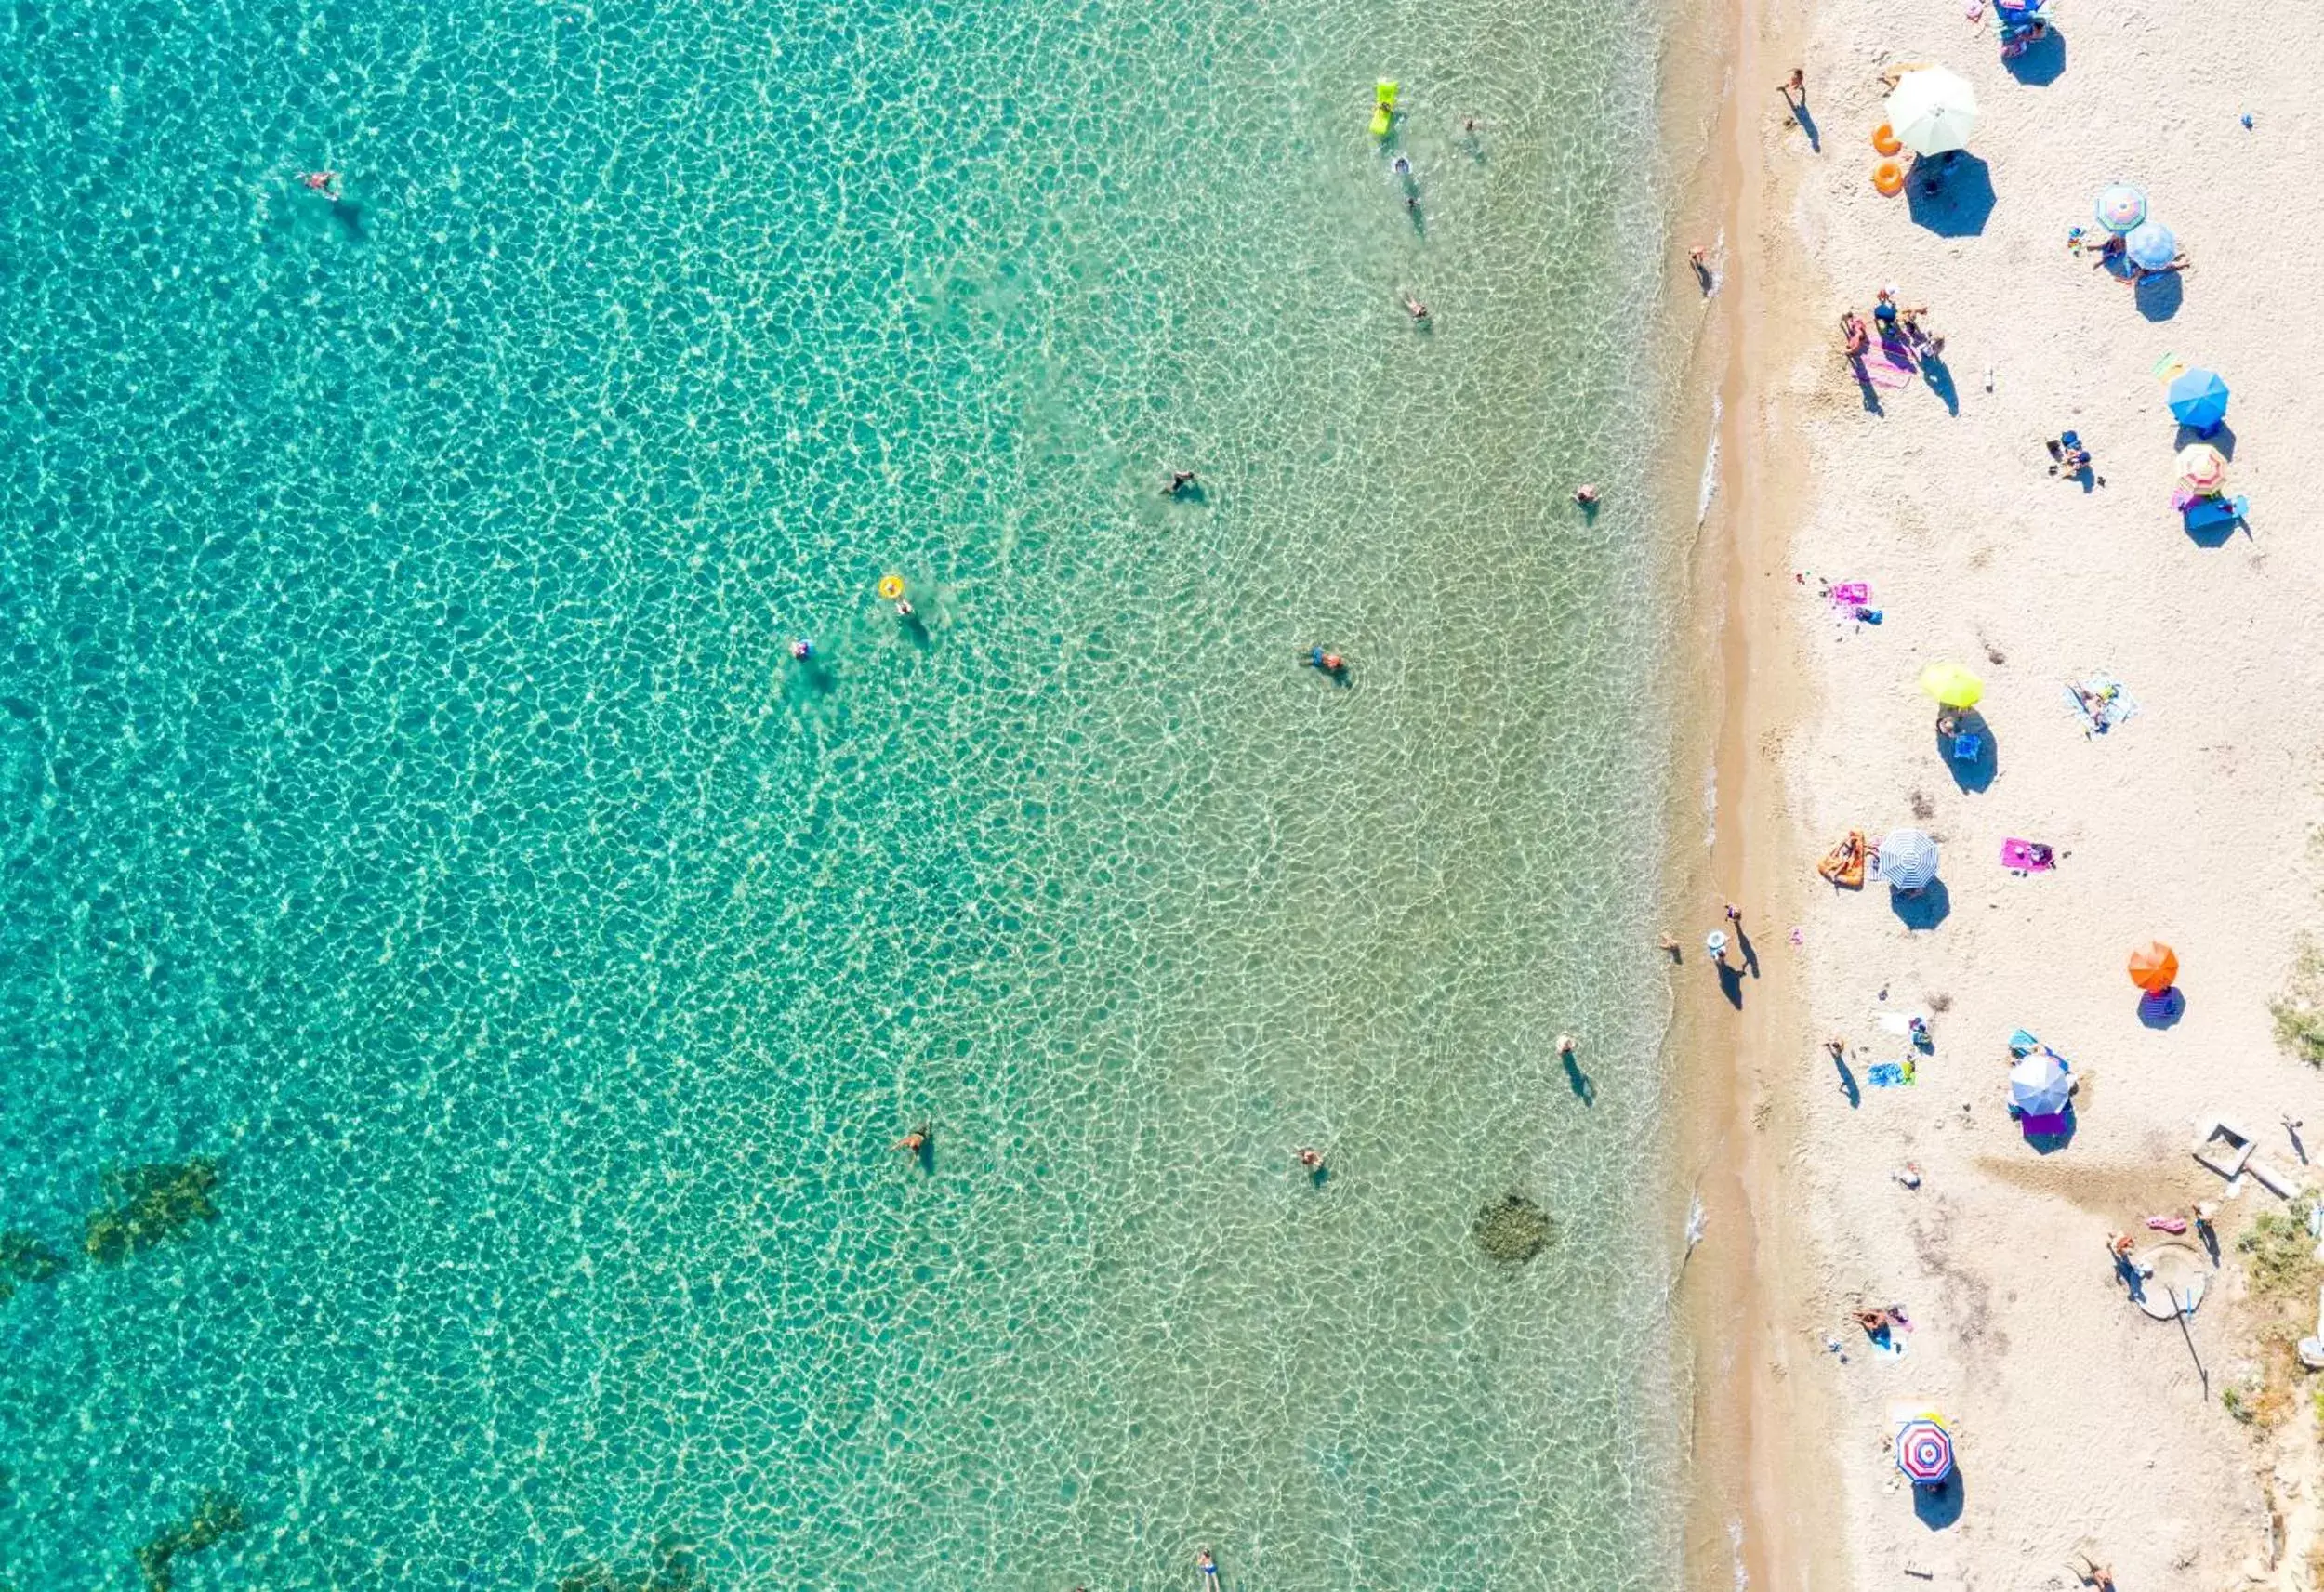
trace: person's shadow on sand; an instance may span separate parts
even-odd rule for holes
[[[1743,968],[1732,963],[1721,961],[1714,964],[1722,993],[1733,1007],[1739,1011],[1743,1005]]]
[[[1842,1090],[1852,1110],[1860,1108],[1862,1096],[1859,1084],[1842,1054],[1828,1051],[1831,1056],[1838,1075]]]
[[[1790,118],[1801,129],[1809,143],[1812,152],[1821,153],[1820,131],[1802,97],[1798,100],[1792,101]]]

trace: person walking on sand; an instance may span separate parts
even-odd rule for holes
[[[1659,937],[1657,948],[1676,961],[1682,956],[1682,946],[1679,941],[1666,932]]]
[[[1729,969],[1727,958],[1728,940],[1724,931],[1713,930],[1706,936],[1705,948],[1723,973]]]
[[[1794,110],[1804,107],[1805,96],[1804,72],[1802,68],[1795,67],[1791,72],[1789,78],[1778,84],[1778,91]]]

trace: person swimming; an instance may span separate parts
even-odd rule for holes
[[[1337,676],[1344,672],[1347,665],[1344,656],[1335,651],[1329,651],[1318,643],[1311,648],[1306,658],[1308,664],[1327,675]]]
[[[1404,306],[1415,322],[1426,322],[1430,317],[1429,308],[1407,290],[1402,292]]]
[[[812,640],[802,637],[794,639],[789,645],[789,653],[794,661],[804,662],[812,658],[813,651]]]
[[[1174,470],[1169,482],[1160,492],[1161,495],[1176,497],[1183,494],[1187,489],[1196,484],[1196,472],[1190,470]]]
[[[1391,169],[1396,176],[1408,178],[1414,175],[1414,169],[1411,162],[1406,155],[1399,154],[1391,162]]]
[[[899,598],[894,604],[894,611],[899,619],[907,622],[917,617],[915,609],[908,599]]]
[[[1588,482],[1575,490],[1573,499],[1576,504],[1586,508],[1595,507],[1600,499],[1601,490],[1595,482]]]

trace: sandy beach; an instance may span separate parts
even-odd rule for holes
[[[2053,36],[2005,62],[1990,11],[1902,0],[1823,4],[1748,20],[1736,56],[1737,191],[1723,283],[1733,372],[1724,451],[1728,706],[1717,782],[1715,884],[1740,904],[1756,965],[1721,992],[1701,948],[1721,903],[1682,925],[1683,969],[1733,1066],[1712,1229],[1747,1251],[1752,1291],[1727,1323],[1747,1481],[1736,1503],[1731,1572],[1758,1586],[2068,1586],[2094,1562],[2128,1589],[2314,1585],[2317,1411],[2289,1343],[2315,1327],[2317,1266],[2306,1236],[2258,1230],[2268,1211],[2304,1224],[2324,1142],[2324,1076],[2278,1044],[2271,1007],[2293,984],[2307,929],[2321,927],[2324,664],[2310,643],[2324,570],[2308,521],[2324,482],[2309,401],[2324,336],[2302,308],[2308,218],[2323,202],[2303,7],[2268,0],[2232,14],[2159,0],[2058,0]],[[1975,86],[1977,129],[1935,193],[1874,191],[1887,66],[1943,63]],[[2171,506],[2181,444],[2161,379],[2177,363],[2218,370],[2234,391],[2219,446],[2248,523],[2198,537]],[[2185,272],[2127,284],[2067,243],[2113,179],[2138,183],[2192,262]],[[1940,884],[1914,896],[1828,887],[1814,865],[1842,835],[1910,828],[1938,841]],[[2023,1029],[2070,1062],[2078,1086],[2071,1136],[2028,1140],[2007,1109],[2012,1032]],[[1891,283],[1944,345],[1858,374],[1842,355],[1839,320]],[[1941,1410],[1960,1464],[1943,1493],[1908,1487],[1889,1449],[1896,1409]],[[2158,1276],[2205,1294],[2191,1317],[2142,1314],[2106,1249],[2115,1232],[2164,1250]],[[1960,757],[1915,681],[1938,660],[1981,676],[1974,752]],[[2221,1116],[2251,1132],[2256,1158],[2294,1197],[2204,1169],[2190,1153],[2199,1120]],[[2150,937],[2176,948],[2176,996],[2143,1000],[2125,959]],[[2069,688],[2117,680],[2135,715],[2093,734]],[[2218,1258],[2146,1219],[2179,1220],[2215,1202]],[[2073,429],[2093,454],[2087,478],[2054,472],[2046,441]],[[1808,128],[1789,120],[1775,86],[1795,63],[1806,70]],[[1849,1312],[1901,1305],[1908,1323],[1875,1346]],[[2006,868],[2008,840],[2049,846],[2051,871]]]

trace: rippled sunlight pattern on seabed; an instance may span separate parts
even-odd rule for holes
[[[1195,1547],[1215,1546],[1230,1588],[1667,1588],[1674,1553],[1660,1308],[1671,1246],[1641,1228],[1663,982],[1646,946],[1662,775],[1652,691],[1667,550],[1641,505],[1663,354],[1632,339],[1658,303],[1652,18],[1633,0],[1339,7],[1324,0],[1022,0],[988,5],[35,0],[0,24],[0,1220],[68,1261],[0,1302],[0,1583],[134,1588],[144,1560],[182,1587],[1192,1587]],[[1552,1212],[1555,1236],[1523,1266],[1479,1252],[1478,1213],[1514,1191]],[[1374,76],[1406,85],[1392,146],[1365,136]],[[1298,664],[1319,639],[1351,654],[1343,685]],[[901,572],[921,622],[902,625],[873,590]],[[1587,476],[1612,483],[1594,524],[1565,498]],[[935,1125],[925,1168],[888,1148],[920,1120]],[[1570,1078],[1550,1045],[1561,1028],[1588,1040]]]

